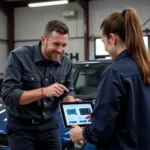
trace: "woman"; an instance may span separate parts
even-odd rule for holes
[[[131,8],[128,8],[121,12],[115,12],[111,14],[106,18],[105,18],[100,27],[104,44],[106,50],[114,61],[103,73],[99,84],[95,107],[91,116],[91,121],[92,123],[84,128],[82,128],[76,125],[71,126],[73,127],[70,131],[70,135],[73,142],[83,139],[87,140],[90,143],[95,144],[98,150],[139,150],[150,150],[150,84],[150,63],[148,55],[146,48],[144,44],[142,32],[140,22],[137,14],[135,10]]]

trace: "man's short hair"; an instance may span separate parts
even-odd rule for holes
[[[44,30],[44,34],[43,32],[44,36],[46,36],[46,37],[50,36],[50,34],[54,31],[64,34],[69,34],[69,30],[66,24],[60,21],[56,20],[51,20],[53,21],[49,21],[46,25]]]

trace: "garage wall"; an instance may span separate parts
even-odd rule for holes
[[[7,56],[7,45],[8,47],[7,42],[7,18],[3,11],[0,10],[0,73],[4,73],[5,69],[5,67]]]
[[[83,38],[79,39],[70,39],[66,49],[66,52],[70,58],[72,54],[73,57],[76,57],[71,60],[76,61],[77,61],[77,57],[79,61],[80,60],[84,60],[84,47],[83,49],[84,45],[83,46],[84,42]],[[18,47],[24,45],[31,45],[36,44],[40,41],[22,41],[18,42],[15,42],[15,47]],[[77,56],[78,53],[78,58]]]
[[[48,20],[57,19],[58,19],[65,22],[68,26],[70,30],[70,39],[69,46],[68,44],[66,51],[70,54],[71,52],[74,56],[76,54],[74,53],[79,53],[79,60],[84,60],[84,40],[83,38],[84,34],[83,15],[83,11],[81,7],[78,3],[74,2],[76,3],[70,3],[66,5],[52,6],[47,7],[31,8],[26,7],[24,8],[16,8],[15,11],[15,47],[23,45],[37,43],[43,31],[44,27]],[[135,0],[129,1],[131,0],[121,1],[113,0],[113,4],[111,0],[91,0],[89,3],[89,33],[91,38],[89,47],[90,49],[90,59],[94,59],[94,37],[100,37],[100,34],[99,27],[104,18],[114,11],[118,11],[122,10],[126,7],[133,7],[137,9],[140,19],[142,24],[147,20],[150,18],[150,11],[149,7],[150,5],[150,1],[148,0]],[[77,11],[77,18],[67,19],[63,17],[62,12],[66,10],[70,10],[71,9],[76,9]],[[150,22],[142,29],[149,28],[150,30]]]
[[[141,23],[142,24],[144,24],[150,17],[150,0],[127,0],[123,1],[113,0],[113,2],[110,0],[94,0],[90,2],[89,9],[89,20],[90,18],[89,26],[90,30],[89,32],[90,36],[95,37],[100,37],[100,29],[99,31],[100,25],[105,17],[106,17],[111,13],[115,11],[122,11],[124,8],[129,7],[134,7],[137,11],[139,15]],[[94,40],[90,40],[90,53],[91,59],[94,55]],[[143,27],[143,29],[148,28],[150,29],[150,21],[148,24]]]
[[[75,53],[80,53],[79,56],[79,60],[84,60],[84,51],[83,30],[83,11],[79,4],[77,3],[70,3],[66,5],[51,6],[34,8],[25,7],[23,8],[16,8],[15,11],[15,47],[28,44],[30,45],[38,42],[39,39],[43,32],[46,23],[50,20],[57,19],[62,21],[66,23],[69,28],[70,32],[70,40],[66,50],[66,52],[70,54],[75,55]],[[63,17],[62,13],[67,10],[71,10],[73,9],[77,10],[77,17],[67,19]]]

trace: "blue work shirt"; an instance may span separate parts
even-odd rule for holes
[[[3,82],[2,91],[2,97],[4,102],[6,106],[7,112],[14,117],[20,117],[26,119],[46,120],[54,117],[59,103],[59,100],[63,99],[65,96],[69,95],[73,95],[73,89],[74,91],[73,82],[72,65],[73,65],[71,61],[66,55],[62,55],[59,60],[58,62],[45,62],[41,54],[41,43],[31,46],[26,46],[20,47],[12,51],[9,56],[6,67],[6,69]],[[19,105],[19,101],[23,92],[25,91],[37,89],[42,87],[46,87],[53,84],[53,83],[57,83],[62,84],[68,88],[70,92],[65,92],[60,98],[52,97],[51,98],[47,97],[38,100],[32,103],[25,105]]]
[[[92,124],[86,126],[83,130],[83,135],[86,140],[91,143],[95,144],[98,150],[150,150],[150,85],[144,82],[142,74],[138,65],[134,58],[129,54],[127,50],[120,53],[113,63],[107,68],[105,70],[102,75],[101,80],[99,84],[97,97],[93,113],[92,112],[91,118]]]

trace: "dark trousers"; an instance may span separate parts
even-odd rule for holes
[[[11,117],[8,117],[8,123],[6,129],[6,131],[8,136],[8,140],[10,147],[11,150],[62,150],[58,131],[58,124],[56,119],[55,118],[51,119],[50,120],[43,123],[37,124],[30,124],[32,125],[25,124]]]

